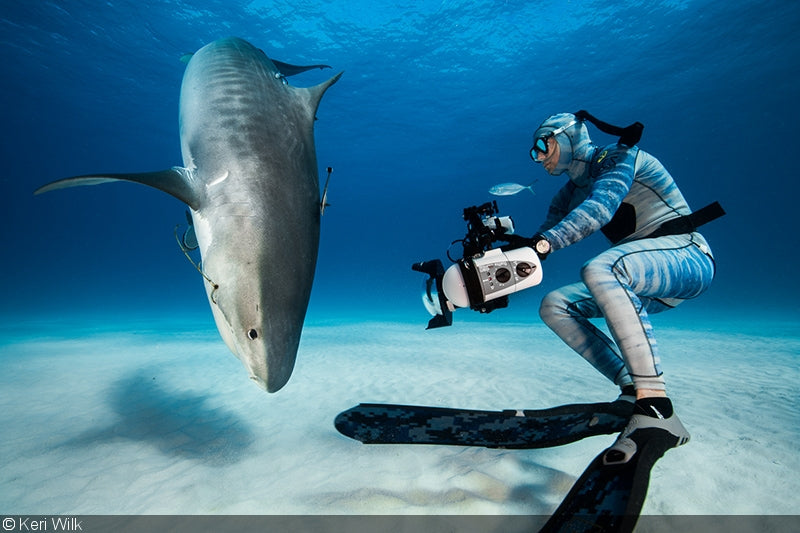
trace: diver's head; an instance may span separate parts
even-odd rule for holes
[[[536,130],[533,137],[533,145],[530,154],[535,162],[542,163],[548,173],[552,175],[560,175],[566,171],[574,180],[584,173],[585,167],[589,160],[591,143],[587,130],[582,120],[578,120],[573,113],[560,113],[547,118]]]

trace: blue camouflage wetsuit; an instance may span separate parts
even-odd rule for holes
[[[537,130],[535,137],[569,126],[554,136],[561,150],[559,162],[552,174],[568,173],[570,180],[553,198],[546,220],[539,231],[555,251],[570,245],[601,229],[615,246],[585,263],[581,270],[581,282],[558,289],[545,296],[540,307],[540,317],[563,341],[580,354],[607,378],[622,387],[633,383],[637,389],[665,390],[657,346],[648,314],[674,307],[684,300],[698,296],[709,287],[715,272],[714,260],[706,240],[698,232],[648,238],[663,222],[691,213],[690,208],[670,175],[657,159],[640,149],[619,144],[600,147],[591,143],[585,125],[571,114],[560,114],[549,118]],[[605,317],[613,340],[591,324],[589,319]]]

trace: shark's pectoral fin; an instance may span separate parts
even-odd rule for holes
[[[91,175],[76,176],[55,181],[37,189],[33,194],[39,194],[55,190],[79,186],[97,185],[114,181],[127,181],[139,183],[153,187],[169,194],[187,204],[193,209],[198,209],[200,199],[193,186],[192,172],[182,167],[173,167],[170,169],[161,171],[142,173]]]
[[[330,66],[321,64],[302,66],[294,65],[271,59],[272,62],[282,75],[288,77],[310,70],[317,69],[333,68]]]

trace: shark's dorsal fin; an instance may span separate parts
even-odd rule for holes
[[[306,88],[293,88],[295,91],[305,93],[306,103],[309,113],[309,118],[313,124],[313,122],[321,99],[327,89],[339,80],[343,73],[341,72],[324,82],[315,86]]]
[[[158,189],[180,200],[193,209],[199,209],[200,199],[192,185],[192,174],[188,169],[181,167],[172,167],[171,169],[153,172],[141,173],[91,175],[76,176],[55,181],[43,186],[36,190],[33,194],[39,194],[55,190],[79,186],[97,185],[114,181],[127,181],[139,183]]]

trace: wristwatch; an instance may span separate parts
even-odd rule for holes
[[[541,235],[537,235],[534,239],[535,239],[534,248],[537,253],[540,257],[548,255],[551,251],[551,245],[547,239]]]

